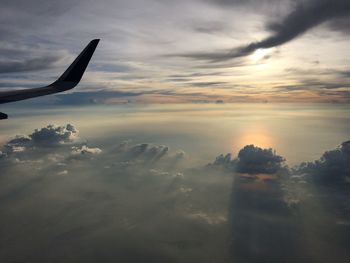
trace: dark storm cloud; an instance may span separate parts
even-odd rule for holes
[[[350,2],[346,0],[311,0],[298,3],[294,10],[292,11],[280,21],[267,24],[266,27],[272,34],[272,35],[260,41],[250,43],[250,44],[229,50],[213,52],[201,52],[185,54],[180,54],[179,56],[187,57],[199,60],[206,60],[216,62],[246,56],[261,48],[270,48],[282,45],[296,38],[309,30],[322,23],[337,18],[341,18],[350,15]],[[223,3],[230,3],[230,1],[223,1]]]

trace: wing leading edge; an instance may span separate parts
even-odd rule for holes
[[[91,58],[99,42],[99,39],[95,39],[91,41],[79,55],[67,69],[56,81],[49,85],[44,87],[38,88],[27,89],[10,91],[0,92],[0,104],[23,100],[35,97],[48,95],[65,91],[74,88],[80,81]],[[0,113],[0,119],[6,119],[7,115],[3,113]]]

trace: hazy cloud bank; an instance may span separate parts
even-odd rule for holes
[[[102,257],[108,261],[123,259],[134,262],[142,262],[146,257],[153,262],[192,262],[196,260],[203,262],[227,262],[233,258],[240,262],[240,255],[246,259],[245,250],[253,258],[265,257],[291,260],[304,258],[304,252],[287,257],[282,251],[294,251],[304,233],[298,220],[307,220],[307,212],[315,201],[310,195],[299,194],[316,185],[306,179],[308,175],[344,178],[341,187],[345,187],[348,173],[349,143],[345,142],[337,149],[328,152],[307,171],[301,169],[302,174],[285,167],[284,159],[272,150],[249,145],[243,148],[235,159],[231,154],[221,155],[210,165],[193,166],[190,161],[192,157],[181,150],[172,150],[169,146],[146,143],[135,144],[129,141],[119,143],[111,141],[108,148],[83,141],[79,136],[78,130],[71,124],[61,126],[51,125],[37,129],[29,135],[18,136],[5,144],[0,151],[1,174],[0,179],[1,225],[6,225],[0,238],[4,245],[0,254],[5,261],[22,260],[33,262],[54,257],[54,262],[75,262],[80,259],[89,262],[98,262]],[[332,226],[334,220],[349,220],[342,205],[336,217],[331,218]],[[253,236],[266,237],[266,229],[270,229],[268,242],[262,238],[252,240]],[[280,245],[280,253],[273,250],[275,242]],[[262,250],[249,251],[252,244]],[[319,215],[322,211],[314,211],[313,215]],[[323,240],[317,236],[311,240]],[[51,254],[42,253],[43,249]],[[26,224],[21,224],[22,220],[26,220]],[[314,189],[313,196],[318,196]],[[306,251],[313,250],[307,246]]]

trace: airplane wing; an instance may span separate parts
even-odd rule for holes
[[[91,41],[79,55],[67,69],[56,81],[49,85],[44,87],[9,91],[0,92],[0,104],[23,100],[31,98],[62,92],[73,88],[79,83],[92,56],[99,42],[99,39],[95,39]],[[0,112],[0,119],[7,119],[8,116],[5,114]]]

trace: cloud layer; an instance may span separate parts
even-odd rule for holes
[[[0,256],[7,262],[23,260],[30,262],[44,261],[54,258],[53,262],[74,262],[78,261],[97,262],[103,258],[108,261],[119,259],[140,263],[146,258],[154,262],[191,262],[199,260],[203,262],[227,262],[233,259],[238,262],[246,262],[248,254],[252,262],[262,257],[272,260],[282,260],[286,262],[315,260],[312,247],[307,243],[302,252],[297,249],[304,237],[308,237],[313,245],[321,240],[323,249],[330,256],[346,261],[349,257],[342,254],[348,247],[341,237],[335,235],[342,227],[335,222],[348,222],[349,218],[345,212],[347,208],[332,199],[347,200],[347,196],[342,189],[347,189],[346,179],[334,189],[332,184],[323,185],[321,194],[317,193],[318,185],[304,180],[299,172],[284,167],[284,159],[272,150],[249,145],[241,149],[236,159],[231,154],[220,155],[213,164],[205,166],[188,163],[193,157],[180,150],[173,150],[168,146],[149,143],[115,142],[111,139],[108,146],[92,146],[79,139],[77,128],[69,124],[61,126],[51,125],[37,129],[29,135],[18,136],[4,144],[0,153],[1,176],[0,195],[2,202],[0,224],[6,226],[0,238],[4,245],[0,249]],[[348,171],[349,142],[344,142],[338,149],[327,152],[308,172],[314,176],[323,176],[323,170],[330,174],[346,178]],[[320,235],[311,236],[304,228],[313,229],[309,216],[320,218],[318,224],[328,230],[327,237],[334,234],[330,242]],[[327,198],[328,212],[330,207],[338,212],[335,217],[317,209],[318,198]],[[275,251],[276,243],[281,249]],[[328,186],[331,190],[332,195],[328,194]]]

